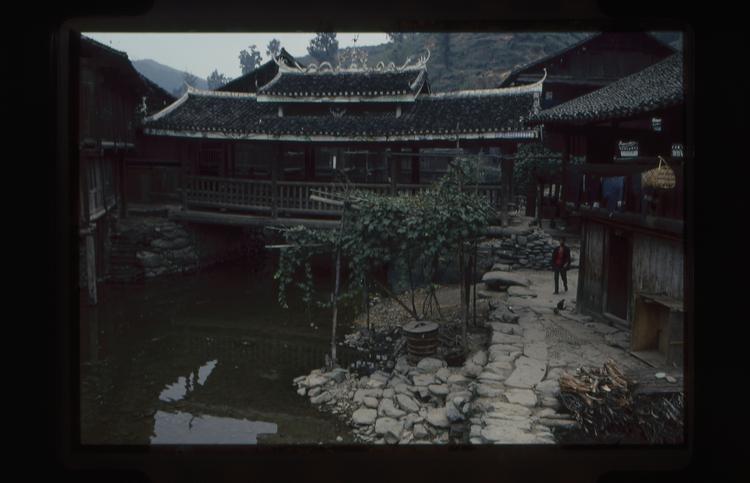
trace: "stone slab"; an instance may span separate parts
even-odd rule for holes
[[[516,361],[515,369],[505,382],[506,386],[524,389],[531,389],[544,378],[547,368],[546,363],[523,356],[521,356]]]

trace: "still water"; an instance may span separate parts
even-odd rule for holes
[[[195,275],[166,277],[139,285],[100,285],[100,304],[93,308],[81,305],[80,332],[81,443],[86,444],[300,444],[335,443],[338,435],[344,443],[351,442],[346,426],[334,417],[317,411],[307,398],[296,394],[292,379],[324,364],[324,357],[330,348],[330,310],[312,309],[308,318],[302,305],[290,302],[290,309],[283,309],[278,305],[270,268],[252,268],[243,263],[218,267]],[[343,323],[336,333],[344,334],[352,318],[351,310],[343,310]]]

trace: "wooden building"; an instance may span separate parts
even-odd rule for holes
[[[591,35],[566,48],[512,71],[501,84],[501,88],[534,83],[546,75],[541,98],[541,109],[548,109],[598,89],[656,63],[675,53],[675,49],[646,32],[600,32]],[[527,215],[532,216],[537,209],[541,218],[552,218],[556,215],[566,216],[564,205],[560,205],[560,213],[556,213],[559,200],[564,196],[562,192],[562,180],[568,177],[567,171],[537,173],[536,182],[527,195]],[[547,148],[566,158],[565,164],[571,156],[582,157],[586,151],[586,138],[582,136],[565,136],[555,131],[545,131],[542,141]],[[549,196],[540,196],[540,192],[545,193],[550,192]]]
[[[137,132],[142,118],[149,113],[162,108],[173,101],[173,97],[137,72],[125,54],[79,34],[74,39],[79,54],[72,57],[77,61],[78,95],[79,198],[77,214],[81,239],[81,284],[88,287],[90,303],[96,303],[96,281],[105,277],[109,273],[108,254],[109,239],[117,210],[123,214],[126,210],[124,199],[126,171],[125,162],[126,156],[133,157],[137,152]]]
[[[570,167],[570,177],[564,191],[567,208],[582,218],[582,241],[577,305],[585,312],[606,318],[615,324],[633,329],[633,349],[655,349],[654,344],[674,362],[681,362],[682,311],[687,275],[684,228],[685,166],[692,162],[691,149],[687,147],[682,54],[677,53],[645,69],[583,96],[542,111],[530,117],[533,126],[543,123],[545,132],[552,131],[565,137],[580,136],[586,140],[586,163]],[[660,162],[674,174],[674,184],[657,187],[648,182],[648,172],[658,167]],[[663,313],[659,317],[646,314],[654,307],[662,307]]]
[[[439,150],[459,148],[468,152],[495,152],[494,160],[514,152],[518,143],[539,139],[539,127],[527,127],[523,121],[538,110],[543,80],[526,86],[438,93],[431,92],[426,68],[429,52],[414,63],[398,67],[381,63],[374,67],[355,65],[336,69],[325,63],[303,67],[287,54],[275,58],[275,74],[252,72],[214,92],[189,89],[178,101],[145,120],[144,133],[152,148],[180,162],[183,212],[175,215],[183,219],[206,220],[206,211],[262,216],[308,218],[334,216],[339,212],[310,200],[312,190],[329,191],[341,190],[343,177],[359,189],[395,194],[416,193],[441,174],[447,165]],[[478,187],[498,208],[506,206],[508,190],[491,181]],[[509,181],[512,166],[501,162]]]

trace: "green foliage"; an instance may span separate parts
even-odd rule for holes
[[[243,75],[248,73],[258,67],[261,63],[261,55],[257,48],[256,44],[249,46],[249,52],[243,49],[239,54],[240,64],[241,70]]]
[[[274,38],[268,42],[266,51],[266,55],[270,58],[278,55],[281,49],[281,45],[279,39]]]
[[[363,280],[376,270],[399,259],[406,261],[410,280],[413,274],[420,272],[428,280],[432,281],[442,260],[446,259],[465,243],[482,235],[492,214],[492,209],[486,199],[463,187],[476,181],[480,174],[472,161],[459,159],[453,162],[448,174],[428,189],[414,196],[388,196],[367,192],[349,191],[342,230],[316,230],[298,226],[284,231],[284,238],[293,247],[282,249],[277,272],[274,277],[279,283],[279,302],[286,307],[287,286],[294,284],[301,289],[306,302],[325,306],[329,301],[313,301],[313,286],[309,266],[310,257],[340,250],[349,270],[348,284],[343,287],[339,300],[355,297],[363,287]],[[306,274],[298,280],[295,276],[304,265]],[[412,303],[413,310],[408,311],[415,319],[420,317]],[[413,301],[415,287],[410,286]]]
[[[326,61],[335,66],[336,63],[339,44],[336,38],[336,33],[318,32],[314,38],[312,38],[307,49],[308,53],[320,63]]]
[[[208,88],[212,90],[218,89],[224,85],[231,80],[231,79],[223,74],[219,73],[216,68],[207,78]]]
[[[533,185],[534,181],[534,173],[555,174],[559,173],[561,169],[561,154],[557,152],[549,150],[540,143],[530,143],[519,146],[513,174],[513,182],[516,189],[516,193],[523,193]],[[574,165],[583,162],[583,158],[571,157],[568,164]]]

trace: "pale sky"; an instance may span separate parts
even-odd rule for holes
[[[274,38],[280,39],[281,45],[293,56],[300,57],[307,55],[307,47],[314,33],[192,33],[188,34],[176,33],[105,33],[83,32],[84,35],[113,48],[127,53],[130,60],[152,59],[173,68],[189,72],[204,79],[215,69],[232,78],[240,77],[239,52],[244,49],[249,50],[249,46],[255,44],[265,63],[268,58],[265,52],[269,41]],[[377,45],[387,42],[387,35],[383,33],[336,33],[340,48],[352,46],[354,36],[358,35],[357,45]]]

